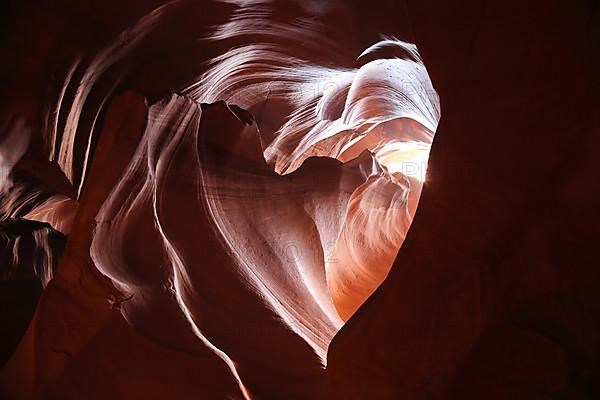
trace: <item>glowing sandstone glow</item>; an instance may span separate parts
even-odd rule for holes
[[[325,243],[328,256],[325,261],[329,289],[341,318],[347,319],[384,279],[410,225],[424,178],[429,150],[439,118],[439,101],[423,64],[414,46],[391,38],[386,38],[367,49],[358,57],[359,69],[318,68],[285,54],[295,54],[291,49],[252,43],[235,49],[220,57],[217,64],[188,89],[189,94],[200,101],[222,100],[235,103],[268,121],[261,136],[266,158],[277,172],[286,174],[296,170],[310,156],[323,156],[336,158],[344,162],[357,158],[365,150],[371,151],[377,161],[385,167],[395,185],[379,193],[380,185],[367,190],[369,202],[352,209],[346,218],[346,228],[339,240]],[[240,17],[234,23],[237,28],[222,32],[218,38],[242,35],[253,24]],[[275,104],[291,111],[283,120],[274,120],[269,111]],[[357,226],[350,230],[351,221],[357,224],[368,222],[370,229],[366,232]],[[250,88],[253,96],[239,96],[239,90]],[[296,31],[299,36],[310,36],[313,31]],[[389,207],[388,213],[379,214],[379,207]],[[354,202],[364,201],[357,194]],[[372,199],[382,195],[381,203]]]

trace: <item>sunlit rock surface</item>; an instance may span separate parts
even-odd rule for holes
[[[597,117],[597,10],[591,4],[460,3],[376,1],[130,1],[41,3],[7,5],[2,51],[11,60],[1,86],[12,97],[0,100],[0,253],[4,321],[0,397],[11,399],[189,399],[592,399],[598,395],[598,271],[593,260],[597,233]]]

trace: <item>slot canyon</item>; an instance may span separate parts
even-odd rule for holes
[[[6,0],[0,14],[0,282],[0,400],[209,399],[272,400],[592,400],[600,398],[600,263],[596,252],[600,235],[600,118],[600,4],[594,0],[555,1],[325,0]]]

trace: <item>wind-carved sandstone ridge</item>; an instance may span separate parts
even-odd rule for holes
[[[585,168],[585,176],[563,168],[561,132],[576,131],[584,146],[575,162],[586,166],[598,144],[587,113],[594,103],[589,78],[593,69],[582,31],[584,6],[560,14],[558,6],[547,5],[531,19],[532,32],[515,16],[508,28],[493,4],[486,7],[377,1],[372,5],[334,1],[133,1],[126,7],[110,1],[95,10],[76,5],[40,13],[25,8],[22,15],[51,28],[45,39],[20,27],[41,44],[31,50],[43,63],[21,54],[21,83],[10,106],[2,103],[0,142],[0,232],[3,281],[38,280],[43,288],[33,319],[0,376],[0,395],[10,398],[112,399],[143,398],[327,399],[587,398],[595,392],[597,276],[589,267],[590,246],[571,232],[594,233],[594,219],[576,217],[580,211],[592,216],[594,193],[586,182],[598,178],[598,168]],[[545,42],[581,44],[563,47],[565,58],[528,53]],[[560,37],[547,32],[544,25],[562,17],[566,23]],[[567,67],[576,74],[567,86],[554,81]],[[514,5],[514,15],[533,15],[527,6]],[[580,108],[561,103],[565,97],[581,99]],[[445,102],[442,121],[440,102],[429,73]],[[478,40],[471,21],[483,21]],[[64,12],[82,25],[65,24]]]

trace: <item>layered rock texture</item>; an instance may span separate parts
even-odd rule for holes
[[[2,17],[0,50],[5,57],[0,106],[0,298],[2,304],[0,398],[15,399],[489,399],[595,399],[600,393],[599,274],[595,254],[598,231],[598,130],[599,10],[593,2],[490,2],[287,0],[143,0],[91,2],[60,0],[25,4],[10,1]]]

